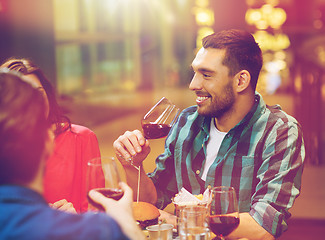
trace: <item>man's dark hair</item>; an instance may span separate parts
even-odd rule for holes
[[[7,69],[0,69],[0,184],[21,184],[28,183],[35,177],[43,154],[48,133],[49,125],[45,115],[45,107],[43,98],[40,92],[22,79],[19,73],[11,72]]]
[[[242,70],[246,70],[250,73],[251,77],[251,86],[255,92],[259,74],[263,64],[262,53],[260,48],[251,34],[245,31],[239,30],[225,30],[220,32],[212,34],[202,39],[202,43],[204,48],[208,48],[225,49],[226,51],[224,59],[223,64],[229,68],[229,72],[230,76],[233,76]]]

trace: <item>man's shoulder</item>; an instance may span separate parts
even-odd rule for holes
[[[268,116],[268,121],[271,122],[279,122],[288,124],[292,124],[297,125],[299,124],[297,120],[292,116],[284,111],[279,105],[275,105],[271,106],[267,105],[266,108],[267,109],[266,113]]]

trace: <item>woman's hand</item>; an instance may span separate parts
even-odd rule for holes
[[[61,211],[72,213],[77,213],[72,203],[67,201],[66,199],[61,199],[63,200],[60,200],[52,204],[51,203],[49,204],[51,208],[57,209]]]
[[[133,192],[131,188],[125,183],[121,182],[120,184],[121,188],[124,192],[123,197],[117,201],[110,198],[106,198],[104,195],[94,190],[89,191],[89,195],[93,201],[102,205],[108,215],[115,219],[115,220],[120,226],[122,230],[130,239],[139,240],[145,239],[145,237],[138,226],[133,216],[133,208],[132,204]]]

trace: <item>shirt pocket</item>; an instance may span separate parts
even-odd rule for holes
[[[234,158],[234,166],[233,173],[237,179],[238,178],[239,178],[237,182],[239,186],[236,186],[240,189],[236,192],[238,193],[238,198],[240,205],[242,205],[240,208],[247,210],[246,208],[250,209],[249,208],[252,194],[253,182],[255,178],[254,174],[255,160],[254,156],[239,156],[237,154]]]

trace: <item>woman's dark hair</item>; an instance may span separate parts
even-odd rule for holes
[[[48,120],[51,124],[55,124],[56,126],[54,133],[57,136],[63,132],[71,128],[71,123],[69,118],[63,115],[61,109],[58,104],[56,98],[56,93],[51,83],[47,78],[41,69],[34,63],[30,60],[25,58],[10,58],[4,62],[1,66],[6,68],[20,72],[24,75],[33,74],[37,76],[46,93],[49,103],[49,113]]]
[[[44,113],[45,109],[45,105],[42,94],[37,89],[32,87],[29,83],[23,81],[18,73],[5,69],[0,69],[0,184],[20,184],[30,182],[35,176],[39,167],[40,162],[44,156],[45,145],[49,136],[48,130],[50,129],[50,125],[46,118]]]
[[[262,53],[260,48],[251,34],[245,31],[239,30],[225,30],[220,32],[212,34],[202,39],[202,44],[204,48],[208,48],[225,49],[226,51],[224,59],[223,64],[229,68],[229,74],[233,76],[242,70],[246,70],[250,73],[251,77],[251,86],[255,92],[259,74],[261,70],[263,63]]]

